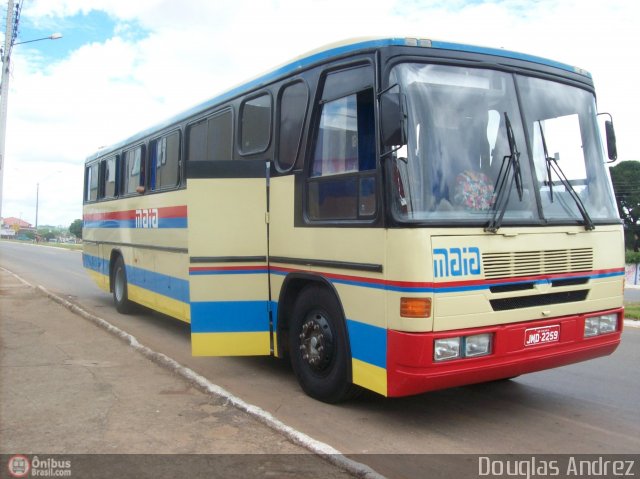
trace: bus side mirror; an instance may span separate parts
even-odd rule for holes
[[[605,115],[610,118],[604,122],[605,131],[607,147],[607,152],[609,160],[609,163],[615,162],[617,159],[617,149],[615,132],[613,124],[613,120],[610,113],[603,112],[598,114],[598,116]]]
[[[605,122],[605,128],[607,147],[608,154],[608,158],[613,162],[617,160],[617,152],[616,137],[614,128],[613,123],[610,119]]]
[[[403,110],[402,99],[398,86],[395,85],[380,94],[380,117],[381,139],[383,146],[390,147],[402,145],[406,144],[406,140],[405,115]]]

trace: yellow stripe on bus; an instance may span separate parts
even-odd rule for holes
[[[268,331],[263,332],[243,332],[221,333],[192,333],[192,355],[197,356],[248,356],[260,354],[270,355],[270,335]]]
[[[387,395],[387,373],[386,369],[362,361],[354,358],[352,361],[352,374],[354,383],[376,392],[385,396]]]
[[[164,314],[171,316],[188,323],[190,322],[190,310],[189,305],[180,301],[153,292],[144,288],[130,284],[127,285],[129,299],[144,306],[148,307]]]
[[[90,269],[84,269],[88,274],[99,287],[104,291],[109,292],[109,277],[98,272]]]

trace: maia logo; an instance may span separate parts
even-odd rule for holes
[[[453,247],[448,249],[438,248],[433,250],[433,258],[434,277],[438,278],[468,276],[476,276],[481,274],[481,257],[479,247],[465,247],[463,248]]]

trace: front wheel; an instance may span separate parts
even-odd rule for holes
[[[334,403],[343,401],[353,396],[356,389],[350,380],[350,358],[347,342],[346,327],[338,300],[331,292],[321,286],[308,286],[302,291],[295,304],[291,321],[289,335],[290,356],[293,369],[302,388],[308,395],[323,402]]]
[[[115,262],[113,272],[113,284],[112,286],[114,303],[118,312],[122,314],[128,314],[134,312],[134,303],[131,302],[128,297],[128,286],[126,270],[123,258],[119,255]]]

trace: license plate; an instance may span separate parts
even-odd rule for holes
[[[526,329],[525,331],[524,346],[533,346],[543,344],[558,342],[560,339],[560,325],[552,325],[550,326]]]

